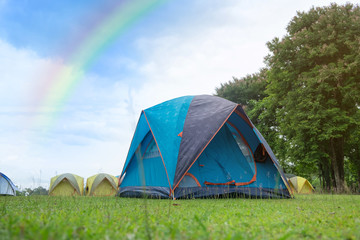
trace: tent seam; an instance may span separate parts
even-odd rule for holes
[[[122,175],[124,174],[126,169],[125,170],[126,163],[125,161],[124,166],[121,172],[119,179],[121,179]],[[135,131],[133,135],[132,140],[131,140],[129,148],[131,148],[132,143],[134,139],[136,131]],[[141,118],[141,113],[140,116],[135,129],[137,129],[138,126]],[[129,153],[129,151],[126,158],[127,161]],[[131,159],[130,157],[129,162],[130,164]],[[144,111],[145,110],[141,111],[144,112]]]
[[[209,144],[217,134],[219,131],[223,126],[235,110],[239,105],[237,103],[236,105],[233,109],[229,114],[225,120],[213,135],[207,143],[196,157],[195,159],[189,167],[182,176],[175,186],[173,190],[174,191],[178,186],[185,175],[190,169],[194,163],[195,163],[202,153],[207,147]]]
[[[171,187],[171,185],[168,174],[167,170],[162,154],[157,142],[157,141],[151,127],[146,115],[145,111],[144,110],[142,111],[144,115],[150,129],[150,131],[152,134],[155,142],[160,154],[165,170],[170,189],[170,195],[172,194],[173,190]]]

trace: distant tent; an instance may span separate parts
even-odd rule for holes
[[[0,172],[0,195],[5,195],[16,196],[16,191],[20,191],[18,189],[6,175]]]
[[[291,177],[289,180],[290,186],[294,193],[305,194],[310,194],[314,192],[315,190],[308,180],[302,177],[296,176],[295,177]]]
[[[297,177],[295,176],[297,175],[289,173],[285,173],[286,178],[289,179],[293,177]]]
[[[91,176],[87,179],[86,184],[85,192],[86,196],[114,196],[117,192],[118,186],[118,180],[119,179],[114,176],[108,174],[102,173]]]
[[[52,178],[51,179],[50,184],[49,195],[54,196],[79,196],[83,195],[84,183],[84,179],[81,177],[77,175],[69,173],[65,173],[65,174],[58,175]]]
[[[119,196],[130,197],[136,197],[147,196],[159,198],[199,198],[217,196],[236,196],[274,198],[290,198],[289,186],[285,176],[275,156],[266,141],[250,120],[240,105],[216,96],[200,95],[198,96],[186,96],[167,101],[142,111],[135,131],[121,175]]]

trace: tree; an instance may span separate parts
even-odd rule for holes
[[[268,76],[267,97],[263,99],[262,104],[266,110],[259,116],[265,116],[270,112],[275,115],[276,122],[272,124],[278,129],[278,136],[282,136],[286,140],[288,148],[285,154],[298,167],[304,168],[309,167],[311,172],[317,169],[322,177],[323,185],[328,187],[332,186],[343,192],[345,188],[344,165],[344,158],[350,138],[351,130],[359,126],[356,117],[359,111],[360,69],[360,8],[351,4],[340,6],[332,3],[329,7],[312,8],[307,12],[298,12],[287,26],[287,33],[282,39],[276,38],[267,44],[271,54],[265,58],[269,69]]]
[[[25,196],[42,195],[48,195],[48,190],[40,186],[38,187],[33,189],[29,188],[25,188],[23,192],[23,193]]]
[[[25,196],[25,192],[23,191],[17,190],[16,192],[16,196]],[[17,185],[18,189],[19,189],[19,188]]]
[[[259,73],[252,74],[240,79],[233,77],[233,80],[221,85],[219,88],[216,88],[216,95],[237,103],[241,105],[249,111],[254,107],[257,101],[262,100],[266,96],[265,91],[267,83],[266,80],[266,75],[267,69],[261,69]]]
[[[32,195],[48,195],[48,190],[40,186],[34,189],[33,190],[31,194]]]

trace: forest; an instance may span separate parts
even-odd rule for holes
[[[339,5],[334,3],[329,6],[312,8],[306,12],[298,12],[287,25],[286,33],[282,38],[277,37],[266,43],[269,51],[268,55],[264,57],[265,67],[254,73],[240,78],[236,77],[216,88],[216,95],[241,104],[255,125],[264,136],[272,148],[285,172],[305,177],[325,191],[347,192],[352,191],[359,191],[360,185],[360,9],[358,5],[349,4]]]

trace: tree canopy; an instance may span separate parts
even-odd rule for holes
[[[287,34],[281,39],[275,38],[267,44],[270,53],[265,59],[267,71],[262,73],[265,78],[260,86],[250,83],[251,87],[236,85],[236,80],[221,86],[217,91],[218,95],[228,98],[227,93],[232,92],[241,96],[234,97],[229,99],[242,104],[255,103],[250,110],[250,118],[260,124],[260,128],[274,149],[285,169],[290,169],[300,175],[319,175],[325,188],[333,187],[341,191],[346,188],[344,164],[348,161],[360,184],[359,149],[360,142],[357,133],[359,133],[360,67],[360,7],[350,4],[340,6],[332,3],[331,6],[312,8],[307,12],[299,12],[290,22],[287,27]],[[262,97],[255,98],[247,92],[257,92],[251,88],[258,88],[261,94],[255,95]],[[230,91],[229,86],[237,88]],[[258,84],[259,81],[251,81]]]
[[[233,76],[233,80],[221,85],[219,88],[216,88],[217,95],[220,95],[225,98],[234,102],[236,102],[244,106],[250,111],[254,106],[256,102],[263,99],[266,95],[265,91],[267,83],[266,82],[266,77],[267,69],[261,69],[259,73],[255,73],[251,75],[247,75],[246,77],[239,79]]]

